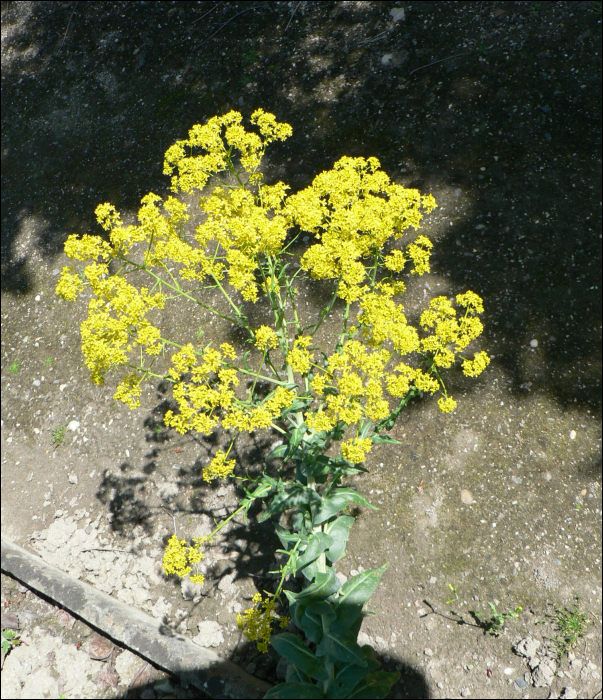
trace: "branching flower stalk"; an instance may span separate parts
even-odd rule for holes
[[[172,195],[200,192],[198,204],[205,217],[193,232],[188,231],[189,206],[176,196],[145,195],[138,213],[139,224],[126,226],[111,203],[99,204],[95,216],[107,235],[69,235],[64,250],[71,259],[87,263],[83,270],[64,266],[56,290],[64,300],[75,301],[86,286],[93,292],[81,327],[82,351],[93,382],[103,386],[107,373],[125,368],[113,397],[133,409],[140,406],[141,384],[151,378],[170,382],[178,409],[165,412],[164,424],[182,434],[192,431],[208,435],[222,428],[232,436],[227,451],[218,450],[202,474],[205,481],[236,478],[245,494],[238,508],[207,537],[180,540],[173,535],[164,553],[164,572],[203,583],[197,566],[217,533],[236,515],[247,512],[256,498],[264,502],[259,522],[272,518],[285,559],[275,593],[255,594],[252,607],[238,617],[239,628],[265,652],[269,643],[288,660],[287,681],[273,688],[266,697],[385,697],[399,674],[381,672],[373,650],[356,642],[367,602],[388,565],[362,572],[341,585],[332,566],[343,557],[354,516],[343,514],[351,504],[375,508],[343,479],[368,470],[363,465],[374,443],[399,443],[387,434],[412,397],[439,393],[438,408],[447,413],[456,407],[440,372],[460,359],[465,376],[478,376],[491,360],[482,350],[469,359],[461,354],[481,333],[482,298],[470,291],[456,296],[456,304],[465,310],[459,317],[451,299],[441,296],[432,299],[415,329],[409,322],[398,299],[406,290],[401,274],[422,275],[428,272],[432,242],[423,235],[404,241],[409,230],[419,228],[423,215],[438,206],[432,196],[392,183],[375,158],[341,158],[332,169],[319,174],[308,188],[289,196],[286,184],[265,185],[259,168],[267,145],[290,136],[292,128],[260,109],[250,116],[256,131],[247,131],[234,111],[195,127],[165,152],[164,173],[171,176]],[[197,334],[197,344],[167,338],[155,321],[174,302],[201,307],[245,331],[249,348],[240,354],[230,343],[202,345],[203,328]],[[236,460],[228,458],[239,433],[271,428],[281,433],[284,442],[265,459],[272,469],[254,480],[235,475]],[[334,287],[327,305],[314,316],[297,307],[300,280],[326,280]],[[328,317],[341,321],[332,353],[320,350],[317,337]],[[276,614],[276,605],[284,605],[286,596],[292,623],[306,635],[308,645],[287,631],[272,637],[273,624],[288,625],[288,616]],[[273,325],[251,326],[246,308],[263,302],[272,315]],[[206,301],[211,290],[221,295],[233,312],[223,313]],[[299,593],[291,591],[291,578],[302,571],[308,585]],[[275,460],[295,466],[295,477],[285,482]],[[152,370],[159,355],[170,363],[167,371]],[[150,288],[129,283],[149,274]],[[298,253],[302,235],[314,242]],[[337,456],[325,455],[332,444],[340,444]],[[241,377],[250,377],[246,393],[239,386]],[[109,273],[109,262],[119,261],[117,272]],[[289,529],[276,521],[289,515]]]

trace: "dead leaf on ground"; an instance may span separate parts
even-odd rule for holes
[[[112,663],[106,663],[100,670],[94,678],[94,682],[99,686],[102,691],[104,691],[109,687],[117,688],[119,681],[118,675]]]
[[[68,629],[72,629],[76,621],[76,620],[68,611],[64,610],[59,610],[56,615],[57,620],[60,625]]]
[[[89,655],[91,659],[105,661],[111,656],[114,648],[111,642],[110,642],[99,634],[95,634],[90,643]]]
[[[133,679],[129,684],[128,689],[131,689],[148,685],[151,679],[151,675],[153,668],[150,663],[144,661],[139,668]]]
[[[1,619],[1,623],[2,629],[7,629],[19,630],[19,621],[17,613],[9,612],[11,613],[2,614]]]

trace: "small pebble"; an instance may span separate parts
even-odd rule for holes
[[[461,499],[462,503],[467,504],[472,504],[474,501],[473,497],[470,491],[466,489],[461,489],[460,496],[461,494]]]
[[[433,651],[429,648],[425,648],[424,651],[424,655],[429,657],[433,656]]]
[[[538,340],[536,339],[532,339],[530,342],[530,346],[533,348],[537,348],[538,346]]]
[[[571,430],[569,436],[571,440],[574,440],[576,437],[576,432],[575,430]]]

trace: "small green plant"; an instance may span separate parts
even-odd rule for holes
[[[19,366],[22,364],[22,360],[15,360],[9,368],[9,372],[14,373],[12,374],[17,374],[19,370]]]
[[[453,593],[454,594],[454,598],[446,601],[447,605],[459,599],[457,591],[457,589],[450,584],[448,584],[448,586]]]
[[[244,67],[252,63],[253,63],[257,60],[259,55],[255,49],[252,49],[242,55],[242,64]]]
[[[52,357],[50,357],[45,360],[45,363],[48,368],[52,363],[54,358]]]
[[[67,425],[65,424],[51,431],[53,440],[53,446],[56,448],[62,444],[64,440],[66,431]]]
[[[576,596],[576,600],[571,611],[567,608],[557,609],[552,617],[557,629],[557,635],[551,640],[556,648],[557,654],[559,659],[565,657],[571,650],[575,648],[580,638],[584,637],[587,627],[593,623],[586,615],[580,611],[580,596]]]
[[[22,643],[18,633],[11,629],[2,629],[2,636],[1,647],[3,655],[5,655],[11,650]]]
[[[499,613],[494,603],[488,602],[489,607],[491,608],[492,614],[491,619],[482,618],[479,614],[474,611],[470,611],[482,629],[492,635],[498,636],[503,631],[505,623],[507,619],[517,619],[523,607],[519,606],[513,611],[509,611],[505,613]]]

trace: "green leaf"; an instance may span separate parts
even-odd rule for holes
[[[326,552],[326,556],[330,562],[335,562],[344,556],[350,528],[356,518],[349,516],[341,516],[332,522],[325,525],[325,530],[333,539],[333,543]]]
[[[339,605],[346,604],[364,605],[368,600],[378,585],[379,581],[389,564],[388,563],[377,569],[373,569],[367,570],[357,575],[345,582],[340,591],[338,602]]]
[[[298,558],[297,563],[298,571],[317,559],[322,553],[332,545],[334,541],[331,536],[323,532],[316,532],[308,538],[308,544],[302,555]]]
[[[379,668],[380,662],[373,658],[374,652],[371,647],[363,647],[362,651],[366,661],[367,665],[363,667],[353,663],[344,665],[339,671],[327,689],[327,698],[337,700],[340,698],[347,698],[350,692],[354,689],[357,684],[371,672]]]
[[[301,629],[302,620],[307,606],[304,602],[301,603],[295,599],[291,600],[294,594],[289,595],[290,591],[285,591],[285,593],[289,599],[290,607],[289,607],[293,621],[297,628]]]
[[[289,683],[299,682],[306,683],[311,683],[311,677],[304,673],[300,670],[296,668],[293,664],[289,663],[287,665],[286,678],[286,682]]]
[[[332,605],[325,600],[312,602],[307,607],[319,615],[328,623],[330,623],[336,619],[336,613]]]
[[[287,454],[289,450],[289,444],[282,444],[273,449],[266,458],[266,461],[273,459],[280,458],[284,458]]]
[[[294,547],[288,545],[294,545],[299,541],[301,546],[306,544],[310,536],[302,536],[297,533],[291,532],[286,529],[276,522],[274,525],[275,531],[283,546],[288,551]]]
[[[401,673],[397,672],[375,671],[367,676],[347,697],[354,700],[375,699],[382,699],[386,697],[391,689],[392,685],[398,681]]]
[[[299,669],[314,679],[323,681],[328,679],[328,672],[325,667],[322,659],[318,659],[310,649],[304,645],[302,641],[296,636],[290,633],[282,633],[271,638],[271,644],[275,650],[289,662],[293,664]]]
[[[304,567],[301,572],[308,581],[312,582],[320,572],[317,561],[315,561],[310,564]]]
[[[291,683],[282,683],[271,688],[263,698],[270,699],[292,699],[297,700],[301,698],[325,698],[325,695],[321,688],[314,684],[298,682]]]
[[[343,633],[351,629],[356,629],[356,638],[362,622],[363,616],[363,606],[358,604],[353,604],[344,602],[342,604],[339,597],[335,601],[337,616],[337,620],[331,624],[331,631],[334,633]]]
[[[264,512],[258,517],[258,522],[262,522],[272,516],[288,509],[301,506],[319,505],[322,501],[321,497],[313,489],[294,483],[283,491],[277,494],[272,500]]]
[[[306,603],[326,599],[339,589],[341,585],[332,568],[329,568],[327,572],[322,573],[318,573],[314,582],[306,588],[297,596],[297,600]]]
[[[379,509],[373,506],[362,496],[358,492],[351,488],[345,487],[333,488],[328,495],[323,497],[321,507],[316,510],[313,519],[314,526],[323,522],[342,510],[348,503],[353,502],[375,510]]]
[[[367,663],[361,648],[356,641],[356,634],[345,633],[343,634],[336,632],[331,629],[329,633],[325,634],[322,640],[316,649],[316,656],[320,657],[328,655],[342,662],[355,664],[361,666],[366,666]]]
[[[385,435],[376,435],[371,437],[371,442],[377,444],[377,443],[396,444],[400,445],[404,443],[398,440]]]
[[[315,644],[317,644],[323,639],[323,628],[322,617],[308,606],[302,618],[300,628],[309,640]]]

